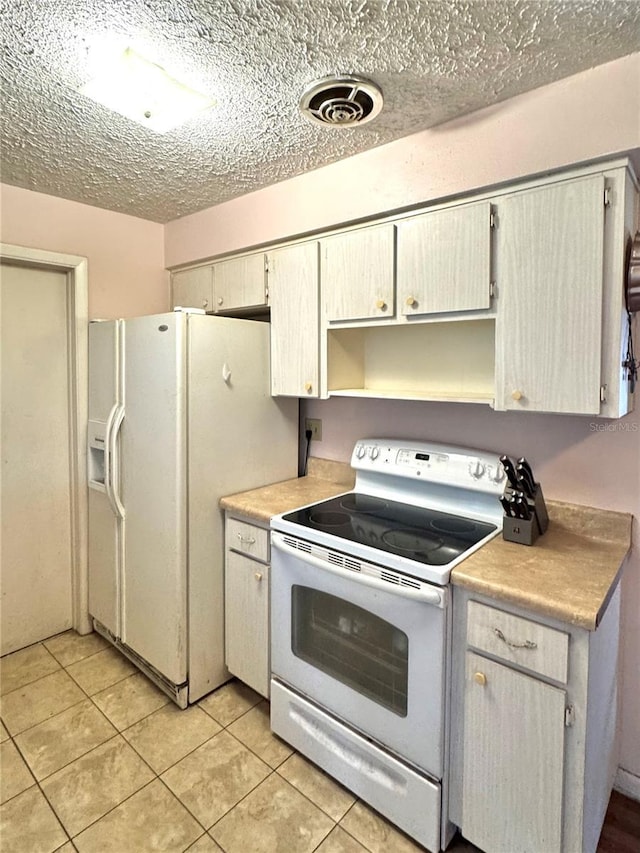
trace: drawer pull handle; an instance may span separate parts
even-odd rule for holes
[[[263,578],[263,574],[260,572],[255,572],[254,575],[256,581],[260,582],[262,579]]]
[[[537,643],[527,640],[522,643],[515,643],[508,641],[502,631],[498,628],[493,628],[493,633],[511,649],[533,649],[537,648]]]
[[[255,544],[256,540],[250,536],[245,536],[240,533],[237,533],[237,536],[241,544],[246,545],[251,545]]]
[[[473,677],[475,682],[482,687],[486,686],[487,681],[485,673],[480,672],[476,672]]]

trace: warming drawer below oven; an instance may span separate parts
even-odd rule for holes
[[[271,727],[273,731],[421,844],[435,853],[440,850],[441,803],[441,786],[419,774],[273,678],[271,685]]]

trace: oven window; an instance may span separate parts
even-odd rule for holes
[[[407,716],[408,656],[408,636],[390,623],[365,610],[338,597],[300,585],[292,585],[292,651],[299,658],[321,670],[400,716]]]

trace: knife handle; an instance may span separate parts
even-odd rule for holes
[[[533,474],[532,469],[526,458],[522,457],[517,461],[517,466],[519,466],[525,470],[529,474],[531,481],[535,486],[535,478]]]
[[[510,500],[503,496],[499,499],[506,515],[510,517],[512,516]]]
[[[518,481],[519,487],[526,493],[528,497],[532,498],[534,497],[536,488],[533,480],[529,473],[522,465],[518,464],[516,468],[516,474]]]
[[[515,469],[511,460],[507,455],[500,456],[500,461],[502,464],[506,474],[508,480],[511,486],[515,489],[519,487],[518,481]]]

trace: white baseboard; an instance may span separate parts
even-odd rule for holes
[[[619,767],[614,780],[614,789],[627,796],[635,800],[640,801],[640,777]]]

